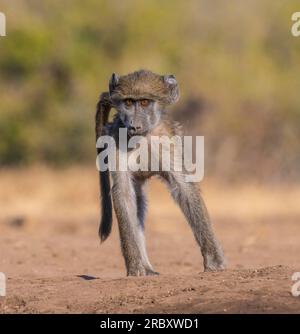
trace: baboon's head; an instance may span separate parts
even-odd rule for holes
[[[115,74],[112,75],[109,86],[109,91],[111,100],[114,106],[117,110],[122,121],[127,128],[130,135],[143,135],[150,131],[158,124],[164,111],[166,106],[177,102],[179,95],[178,83],[173,75],[159,75],[149,71],[141,70],[120,77]]]

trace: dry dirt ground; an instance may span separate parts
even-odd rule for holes
[[[284,186],[268,187],[254,184],[227,186],[208,179],[202,183],[202,191],[211,215],[216,233],[223,246],[228,262],[228,270],[217,273],[203,273],[202,260],[191,232],[181,213],[172,201],[164,186],[154,180],[149,183],[149,207],[146,225],[147,245],[151,261],[160,276],[150,277],[127,278],[120,250],[115,219],[112,235],[104,244],[100,245],[97,234],[98,222],[98,193],[97,174],[94,168],[74,168],[56,172],[45,168],[38,167],[28,170],[12,171],[0,170],[0,271],[6,274],[6,297],[0,297],[0,313],[296,313],[300,313],[300,297],[293,297],[291,293],[292,281],[291,276],[296,271],[300,271],[300,204],[300,186]]]

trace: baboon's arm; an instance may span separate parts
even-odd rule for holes
[[[112,226],[112,205],[109,172],[108,170],[104,171],[99,171],[99,177],[101,197],[101,207],[102,205],[101,219],[99,229],[99,235],[102,242],[109,236]],[[108,92],[105,92],[100,95],[100,98],[97,104],[95,123],[96,141],[102,135],[104,135],[105,130],[104,126],[108,121],[109,113],[111,109],[111,104]],[[103,149],[97,148],[97,154],[100,154]]]

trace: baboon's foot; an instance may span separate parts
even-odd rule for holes
[[[159,273],[154,271],[155,270],[146,267],[142,265],[141,265],[130,268],[127,271],[127,276],[150,276],[159,275]]]
[[[221,271],[226,269],[226,262],[224,256],[220,254],[214,254],[212,255],[206,255],[204,258],[204,270],[205,272],[210,271]]]
[[[159,275],[159,272],[157,272],[151,269],[147,269],[146,271],[146,275],[149,276],[155,276]]]

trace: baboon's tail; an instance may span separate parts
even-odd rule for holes
[[[101,220],[99,228],[99,236],[102,242],[106,240],[109,235],[111,231],[112,225],[112,205],[109,172],[108,170],[104,171],[99,171],[99,178],[101,197],[101,203],[102,209],[101,216]],[[111,109],[111,105],[109,97],[109,94],[106,92],[101,94],[99,102],[97,103],[96,116],[95,121],[96,141],[100,136],[104,134],[104,126],[108,121],[109,113]],[[102,153],[100,152],[106,148],[97,148],[97,154]]]

